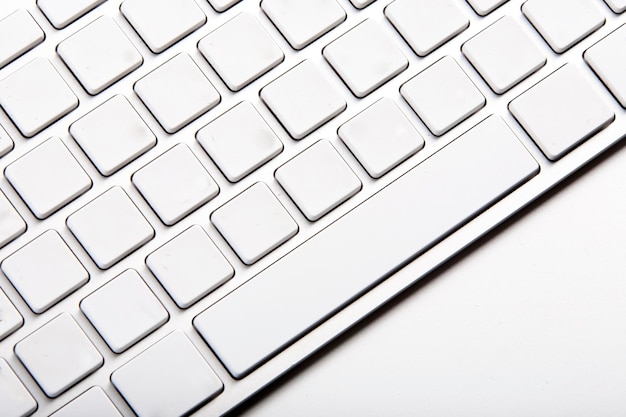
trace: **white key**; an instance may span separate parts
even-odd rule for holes
[[[0,358],[0,403],[2,406],[2,415],[6,417],[25,417],[29,416],[35,412],[38,406],[35,400],[10,367],[5,359]]]
[[[56,51],[89,94],[96,95],[139,67],[143,62],[143,58],[113,19],[107,16],[103,16],[60,43],[57,47]]]
[[[467,0],[476,13],[481,16],[485,16],[490,13],[498,7],[507,2],[509,0]]]
[[[439,137],[469,117],[485,106],[486,102],[484,97],[452,57],[446,56],[435,63],[401,86],[400,93],[435,136]]]
[[[624,75],[626,72],[626,57],[623,53],[626,48],[626,25],[623,25],[619,28],[593,46],[584,52],[584,58],[589,65],[616,98],[623,107],[626,107],[626,79]]]
[[[173,225],[215,197],[219,192],[219,187],[187,145],[179,144],[163,154],[132,175],[132,182],[163,222],[167,225]]]
[[[234,377],[242,378],[361,294],[386,278],[390,272],[414,259],[441,239],[453,232],[537,173],[539,166],[503,121],[497,117],[490,117],[307,241],[197,316],[192,323]]]
[[[240,2],[242,0],[209,0],[209,3],[213,8],[214,9],[219,12],[223,12],[225,11],[234,5]]]
[[[360,191],[362,184],[328,140],[320,140],[310,147],[280,167],[275,172],[275,178],[307,218],[311,221],[317,220]]]
[[[284,60],[284,54],[254,16],[248,13],[241,13],[221,26],[199,41],[198,48],[203,55],[229,88],[233,91],[238,91],[276,66]]]
[[[196,138],[201,145],[229,181],[237,182],[282,152],[283,144],[250,102],[244,101],[231,109],[198,131]]]
[[[298,231],[297,224],[266,185],[260,182],[255,184],[216,210],[211,215],[211,221],[245,264],[251,265],[294,236]]]
[[[176,132],[218,104],[221,99],[220,95],[190,56],[185,53],[180,53],[135,83],[134,90],[168,134]]]
[[[358,25],[324,48],[323,53],[325,58],[350,89],[354,95],[360,98],[364,97],[403,71],[408,67],[408,60],[375,21],[368,19]]]
[[[502,94],[525,79],[545,65],[548,60],[539,48],[522,29],[513,17],[505,16],[463,44],[462,52],[496,94]]]
[[[94,386],[86,391],[57,411],[50,415],[50,417],[82,417],[86,416],[95,417],[122,417],[119,411],[111,401],[104,391],[98,386]]]
[[[14,352],[48,397],[55,398],[99,368],[103,365],[103,358],[73,318],[66,312],[56,317],[16,344],[14,348]]]
[[[233,268],[206,233],[201,226],[194,225],[146,257],[146,264],[164,288],[180,308],[187,308],[223,284],[235,275]]]
[[[65,27],[106,1],[107,0],[37,0],[37,4],[46,17],[55,28],[60,29]]]
[[[0,44],[0,68],[5,66],[43,41],[45,37],[44,33],[40,27],[32,17],[28,11],[21,9],[14,12],[0,21],[0,38],[2,41]]]
[[[146,417],[166,415],[171,416],[180,416],[189,414],[222,392],[224,386],[215,373],[185,334],[180,331],[174,331],[111,374],[111,381],[139,417]]]
[[[100,269],[107,269],[149,241],[154,237],[154,230],[131,200],[123,189],[119,187],[113,187],[68,217],[66,224]]]
[[[169,315],[167,311],[135,270],[130,268],[82,300],[79,307],[114,353],[121,353],[148,335],[168,321]]]
[[[605,0],[605,1],[613,11],[613,12],[618,13],[623,13],[626,9],[626,0]]]
[[[469,27],[469,19],[452,0],[396,0],[387,6],[384,10],[385,15],[418,56],[425,56]]]
[[[0,157],[4,156],[5,155],[13,149],[14,145],[13,141],[12,140],[6,132],[2,126],[0,126]]]
[[[1,269],[33,311],[38,314],[42,313],[88,282],[89,274],[57,232],[50,229],[4,260],[1,265]]]
[[[360,9],[364,8],[374,2],[376,0],[350,0],[350,1],[353,5],[355,8]]]
[[[0,341],[7,337],[21,327],[24,321],[22,316],[15,307],[3,291],[0,288]],[[1,388],[0,392],[2,392]]]
[[[102,175],[108,176],[113,174],[156,145],[157,141],[156,137],[126,98],[121,95],[116,95],[72,124],[69,129],[70,133]]]
[[[550,160],[556,161],[587,139],[613,122],[615,115],[598,93],[583,76],[579,69],[574,64],[567,64],[515,99],[509,105],[509,110],[539,147]]]
[[[33,136],[73,110],[79,105],[77,98],[51,63],[45,58],[36,58],[0,82],[0,104],[23,135],[27,137]]]
[[[593,0],[529,0],[522,4],[522,12],[556,53],[563,53],[605,24],[605,17],[596,5]]]
[[[313,2],[305,0],[262,0],[261,7],[266,14],[293,48],[299,51],[346,20],[346,13],[336,0],[317,0]]]
[[[46,218],[72,201],[90,189],[92,185],[92,181],[61,140],[57,136],[47,140],[6,167],[5,176],[26,203],[36,217],[40,219]]]
[[[1,248],[21,235],[26,231],[27,225],[4,194],[0,189],[0,248]]]
[[[305,60],[262,89],[260,93],[260,97],[294,139],[302,139],[315,130],[344,111],[347,105],[345,100],[334,88],[316,66],[310,60]]]
[[[187,36],[206,23],[206,17],[194,0],[124,0],[120,7],[121,12],[137,32],[149,48],[155,53],[160,53]]]
[[[338,128],[338,135],[372,178],[379,178],[424,147],[424,140],[407,118],[394,102],[388,98],[383,98],[372,105]]]

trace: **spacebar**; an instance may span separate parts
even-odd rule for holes
[[[457,229],[540,171],[537,163],[501,118],[491,116],[333,223],[194,318],[195,327],[232,375],[238,379],[244,377],[340,309]]]

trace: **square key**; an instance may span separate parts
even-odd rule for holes
[[[37,218],[42,219],[46,218],[90,189],[92,185],[92,181],[61,140],[57,136],[47,140],[6,167],[5,176],[22,198]]]
[[[485,106],[486,100],[482,94],[452,57],[445,56],[401,86],[400,91],[403,97],[435,136],[441,136]]]
[[[13,149],[14,145],[13,141],[12,140],[6,132],[2,126],[0,126],[0,158],[8,153]]]
[[[146,264],[164,288],[180,308],[187,308],[223,284],[234,276],[234,269],[215,245],[201,226],[195,225],[180,234],[146,257]]]
[[[362,186],[360,181],[330,143],[326,140],[321,140],[316,143],[280,167],[275,172],[275,178],[307,218],[311,221],[315,221],[323,216],[358,192]]]
[[[284,54],[267,32],[263,28],[254,16],[248,13],[241,13],[221,26],[199,41],[198,48],[213,68],[232,91],[238,91],[276,66],[284,60]]]
[[[0,392],[0,403],[2,406],[3,415],[10,417],[17,416],[24,417],[29,416],[35,412],[38,406],[36,401],[11,368],[5,359],[0,358]]]
[[[584,58],[587,63],[607,87],[618,101],[622,107],[626,108],[626,76],[626,60],[623,53],[626,49],[626,25],[622,25],[616,30],[595,44],[584,52]]]
[[[73,110],[78,106],[78,99],[51,63],[45,58],[36,58],[0,82],[0,105],[8,115],[16,126],[25,137],[32,137]]]
[[[424,140],[393,100],[384,97],[338,128],[338,135],[372,178],[379,178],[424,147]]]
[[[123,258],[145,244],[154,237],[154,230],[122,188],[116,186],[107,191],[68,217],[66,223],[68,227],[99,268],[108,269]]]
[[[208,0],[212,8],[218,12],[223,12],[225,11],[234,5],[240,2],[242,0]]]
[[[374,2],[376,0],[350,0],[350,1],[354,7],[358,9],[362,9]]]
[[[343,97],[338,93],[316,66],[310,60],[305,60],[263,88],[260,92],[260,97],[294,139],[302,139],[345,110],[347,104]]]
[[[368,19],[358,25],[328,45],[322,50],[325,58],[350,89],[354,95],[360,98],[364,97],[403,71],[408,67],[408,60],[375,21]]]
[[[56,29],[62,29],[67,26],[93,9],[107,0],[37,0],[37,4],[39,8],[50,22]]]
[[[221,99],[220,95],[208,79],[189,55],[185,53],[180,53],[136,82],[134,86],[135,92],[161,125],[166,132],[171,133],[176,132],[218,104]]]
[[[266,184],[260,182],[255,184],[216,210],[211,215],[211,221],[218,230],[245,264],[251,265],[294,236],[298,231],[298,225],[284,208]]]
[[[219,187],[186,144],[178,144],[141,169],[133,174],[131,178],[133,183],[160,218],[167,225],[173,225],[189,214],[209,201],[219,193]]]
[[[52,417],[82,417],[86,416],[97,417],[122,417],[119,411],[112,402],[103,389],[98,386],[94,386],[89,389],[49,416]]]
[[[23,325],[24,321],[23,317],[15,307],[11,301],[0,288],[0,312],[2,312],[2,320],[0,320],[0,342],[18,329]]]
[[[500,6],[509,0],[467,0],[476,13],[481,16],[485,16],[493,11]]]
[[[8,199],[6,197],[4,193],[0,189],[0,248],[1,248],[15,239],[26,231],[27,225]]]
[[[42,313],[88,282],[89,274],[59,234],[53,230],[49,230],[38,237],[4,260],[0,266],[4,273],[27,303],[33,312],[38,314]]]
[[[0,44],[0,68],[2,68],[39,44],[44,41],[45,35],[41,28],[28,11],[24,9],[19,9],[0,20],[0,38],[2,41]]]
[[[609,6],[614,13],[623,13],[626,9],[626,0],[605,0],[605,1]]]
[[[198,131],[196,138],[207,153],[230,182],[237,182],[282,152],[283,144],[250,102],[244,101],[234,107]]]
[[[63,313],[41,327],[15,345],[14,352],[48,397],[55,398],[102,366],[104,361],[101,355],[70,314]]]
[[[114,353],[121,353],[167,322],[169,318],[168,312],[135,270],[130,268],[82,300],[79,307]]]
[[[57,47],[57,53],[89,94],[96,95],[139,67],[143,62],[143,58],[112,17],[103,16],[60,43]]]
[[[87,114],[72,124],[69,129],[70,133],[101,174],[105,176],[110,176],[156,145],[157,138],[125,97],[121,95],[116,95]]]

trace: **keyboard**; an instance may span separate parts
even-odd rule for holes
[[[0,3],[0,301],[0,416],[53,415],[57,417],[89,415],[96,409],[102,416],[214,416],[229,412],[621,140],[626,133],[626,56],[626,2],[619,0],[322,0],[314,2],[287,0],[48,0],[28,1],[10,0]]]

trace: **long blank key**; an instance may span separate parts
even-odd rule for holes
[[[384,279],[393,271],[409,262],[538,173],[539,166],[500,117],[490,117],[293,251],[196,317],[193,324],[233,376],[242,378],[357,297]],[[450,170],[451,165],[455,167],[454,175]]]

